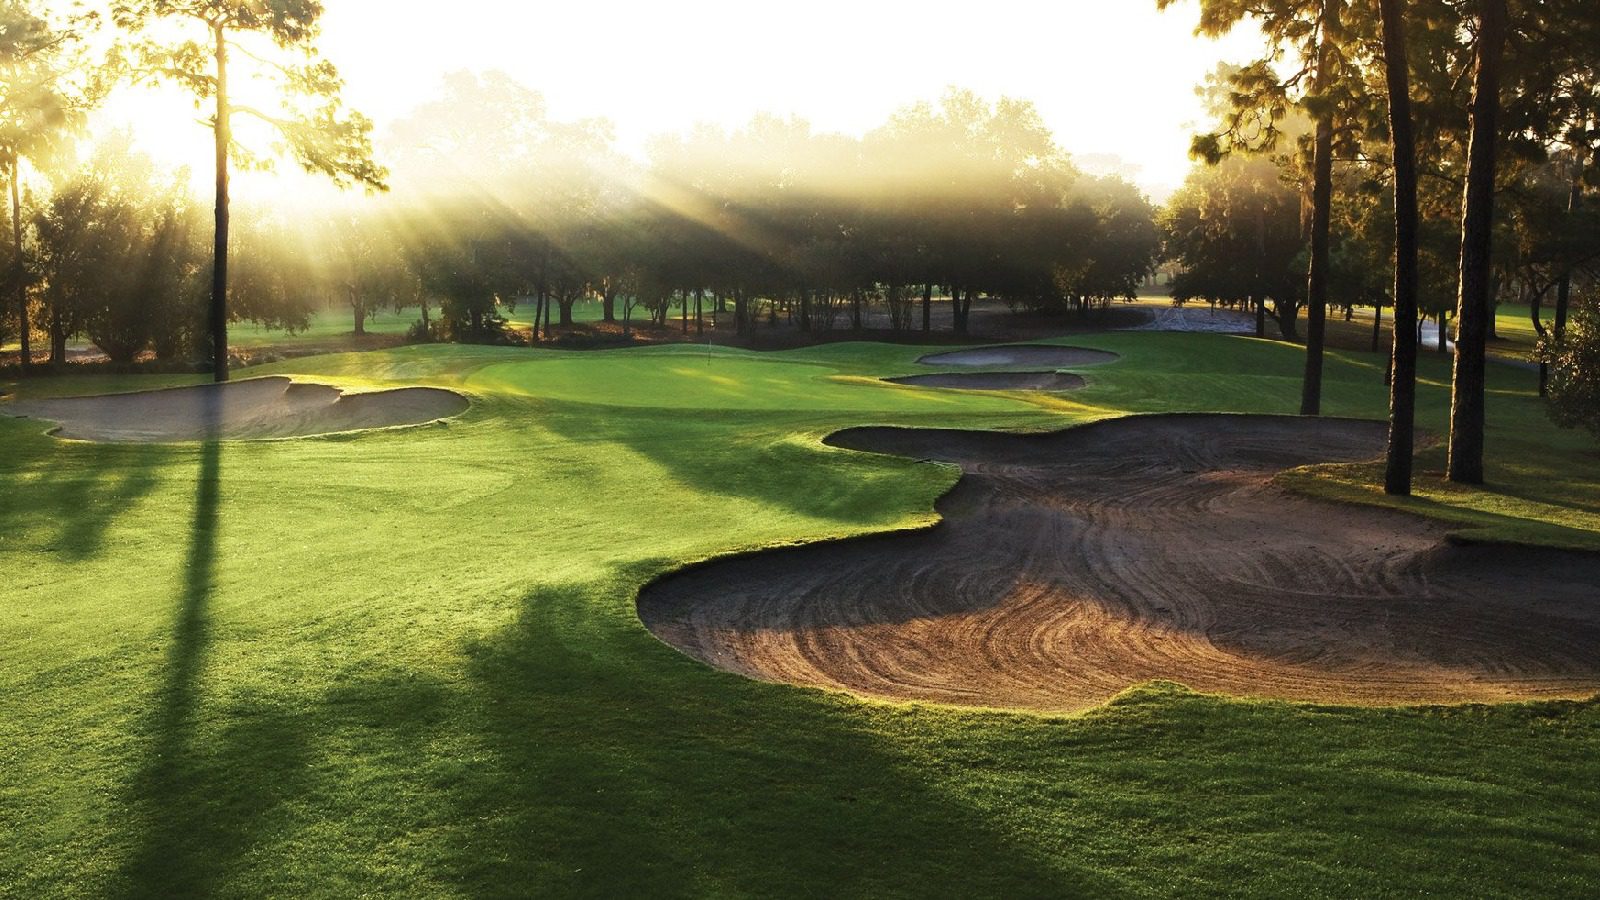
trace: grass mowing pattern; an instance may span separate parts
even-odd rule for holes
[[[343,385],[432,384],[466,390],[477,405],[452,423],[353,437],[193,446],[63,444],[41,436],[42,425],[0,418],[0,568],[9,579],[0,614],[0,895],[221,895],[394,893],[463,896],[550,894],[805,895],[1293,893],[1592,894],[1600,887],[1600,710],[1594,702],[1380,711],[1232,701],[1156,683],[1082,717],[1064,718],[873,703],[717,674],[654,641],[633,615],[637,586],[684,561],[739,549],[923,523],[952,471],[820,447],[822,433],[859,423],[1043,429],[1125,410],[1291,411],[1298,396],[1299,350],[1241,338],[1140,334],[1073,339],[1125,357],[1085,372],[1090,387],[1069,397],[1035,398],[880,386],[872,378],[915,372],[916,348],[849,344],[767,355],[678,347],[582,354],[438,346],[300,360],[273,368]],[[1527,506],[1564,496],[1568,531],[1595,535],[1593,448],[1544,424],[1528,374],[1494,367],[1490,441],[1500,532],[1550,537]],[[1379,415],[1385,394],[1369,357],[1332,354],[1326,407],[1331,415]],[[1425,360],[1420,422],[1443,426],[1445,367]],[[77,381],[29,383],[29,394],[83,387]],[[95,389],[142,388],[149,380],[104,378]]]

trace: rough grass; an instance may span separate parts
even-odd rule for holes
[[[766,355],[678,346],[588,354],[436,346],[304,359],[267,369],[349,384],[433,383],[469,392],[476,406],[451,423],[360,436],[210,446],[56,443],[39,424],[0,418],[0,836],[0,895],[872,895],[1593,895],[1600,887],[1600,709],[1595,702],[1388,710],[1235,701],[1149,684],[1088,715],[1067,718],[866,702],[712,672],[656,642],[635,620],[632,597],[643,582],[685,561],[733,550],[920,523],[953,476],[948,469],[821,447],[822,433],[859,423],[1042,429],[1121,412],[1175,409],[1292,412],[1298,395],[1299,350],[1251,339],[1130,333],[1073,340],[1125,354],[1122,362],[1082,370],[1091,386],[1064,399],[879,386],[872,378],[914,372],[917,348],[848,344]],[[1526,373],[1494,367],[1492,492],[1427,501],[1516,518],[1555,504],[1570,531],[1597,532],[1594,450],[1545,424]],[[1383,409],[1381,371],[1364,355],[1332,355],[1327,412],[1371,416]],[[148,378],[30,382],[28,394],[143,387]],[[1443,369],[1425,361],[1422,424],[1443,426]],[[1527,518],[1525,528],[1549,538],[1551,525]],[[1343,469],[1317,484],[1349,484]]]

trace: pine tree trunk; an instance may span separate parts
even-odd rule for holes
[[[1319,415],[1323,378],[1325,326],[1330,245],[1330,226],[1332,187],[1332,160],[1334,128],[1331,110],[1325,110],[1317,120],[1314,140],[1312,216],[1308,281],[1308,324],[1301,408],[1301,415]],[[1316,92],[1323,93],[1331,80],[1333,59],[1333,33],[1338,27],[1339,0],[1323,0],[1323,5]]]
[[[1419,217],[1417,195],[1418,187],[1414,127],[1409,94],[1409,75],[1401,0],[1380,0],[1385,64],[1389,101],[1389,116],[1395,175],[1394,199],[1395,217],[1395,260],[1393,348],[1389,367],[1390,413],[1385,470],[1385,493],[1400,496],[1411,494],[1413,471],[1417,344],[1412,338],[1416,325],[1419,283],[1418,254]],[[1382,303],[1375,307],[1374,346],[1376,350]]]
[[[1257,251],[1255,281],[1257,289],[1261,290],[1262,269],[1266,262],[1267,210],[1264,206],[1257,211]],[[1256,337],[1264,339],[1266,335],[1265,330],[1266,315],[1264,294],[1259,294],[1252,298],[1255,305],[1256,325]]]
[[[231,140],[231,129],[227,74],[227,42],[222,25],[213,27],[217,87],[216,104],[216,118],[213,124],[215,144],[215,225],[212,288],[209,315],[214,380],[219,383],[228,381],[227,295],[229,231],[230,225],[229,194],[229,155]]]
[[[20,159],[13,154],[9,160],[12,217],[15,259],[14,258],[15,298],[19,316],[20,346],[20,372],[25,375],[30,371],[32,359],[31,330],[24,270],[25,263],[20,198]]]
[[[1482,0],[1472,99],[1467,181],[1464,195],[1456,341],[1447,476],[1456,483],[1481,484],[1484,478],[1485,382],[1487,322],[1489,311],[1492,237],[1501,58],[1506,35],[1508,13],[1505,0]]]

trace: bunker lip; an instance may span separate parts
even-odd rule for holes
[[[833,446],[960,464],[964,475],[936,506],[944,520],[933,528],[774,550],[693,566],[648,585],[637,598],[639,618],[659,639],[712,666],[758,679],[837,689],[878,698],[1059,711],[1087,709],[1147,680],[1176,681],[1198,691],[1250,697],[1370,705],[1454,703],[1589,697],[1600,689],[1600,555],[1558,551],[1454,546],[1440,524],[1396,511],[1339,504],[1287,493],[1271,483],[1275,472],[1307,463],[1373,458],[1383,447],[1383,423],[1285,417],[1177,415],[1111,420],[1045,435],[883,428],[848,429],[828,439]]]
[[[919,364],[934,366],[971,367],[1038,366],[1070,367],[1105,364],[1120,359],[1119,355],[1108,351],[1067,346],[1027,344],[982,347],[929,354],[917,360]]]
[[[232,382],[121,394],[16,402],[0,405],[0,415],[52,421],[59,426],[51,432],[61,438],[101,442],[175,442],[217,440],[261,440],[311,436],[425,423],[460,414],[470,406],[466,398],[450,390],[417,387],[349,394],[328,385],[294,382],[280,375]]]
[[[1012,372],[980,373],[958,372],[907,376],[884,379],[890,383],[928,387],[979,390],[1009,390],[1054,392],[1074,390],[1084,387],[1086,383],[1083,377],[1075,374],[1055,372]]]

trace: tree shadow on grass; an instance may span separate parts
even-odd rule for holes
[[[307,754],[301,721],[270,701],[236,700],[221,712],[208,707],[201,688],[212,631],[211,615],[222,502],[222,444],[210,440],[201,447],[198,483],[183,582],[165,660],[165,670],[152,707],[139,731],[149,744],[129,786],[127,833],[131,847],[115,885],[117,895],[137,897],[201,896],[209,893],[252,842],[252,831],[269,808],[301,787],[295,773],[302,772]]]
[[[1104,893],[1111,885],[1082,869],[1065,871],[1028,855],[1012,837],[977,817],[959,798],[936,795],[913,762],[872,731],[873,717],[850,698],[768,685],[709,671],[652,640],[631,615],[636,586],[664,563],[622,570],[601,584],[557,584],[530,593],[515,626],[470,648],[470,676],[485,700],[481,737],[492,753],[492,765],[474,772],[456,791],[461,816],[483,822],[456,856],[464,862],[455,877],[475,895],[534,894],[701,896],[709,894],[783,896],[923,894],[931,885],[965,883],[992,893]]]
[[[102,547],[106,534],[119,518],[160,484],[159,472],[170,458],[170,449],[150,446],[68,445],[53,441],[39,453],[29,446],[12,444],[15,454],[8,464],[0,462],[0,536],[0,549],[36,550],[59,555],[67,561],[91,559]]]
[[[727,423],[724,428],[708,429],[697,411],[677,411],[668,414],[628,410],[597,418],[565,412],[549,416],[539,423],[568,439],[614,443],[661,466],[669,476],[696,492],[753,501],[761,505],[850,525],[882,525],[886,511],[904,506],[905,476],[916,465],[913,460],[850,455],[848,477],[842,477],[839,459],[799,437],[809,430],[831,431],[835,428],[819,424],[830,419],[829,414],[788,422],[775,422],[770,413],[715,413]],[[875,417],[863,414],[831,415],[839,427]],[[726,465],[729,452],[760,462]],[[913,415],[886,417],[895,421],[917,419]],[[741,428],[734,416],[743,415],[749,426]],[[982,428],[981,417],[973,417],[975,428]]]

